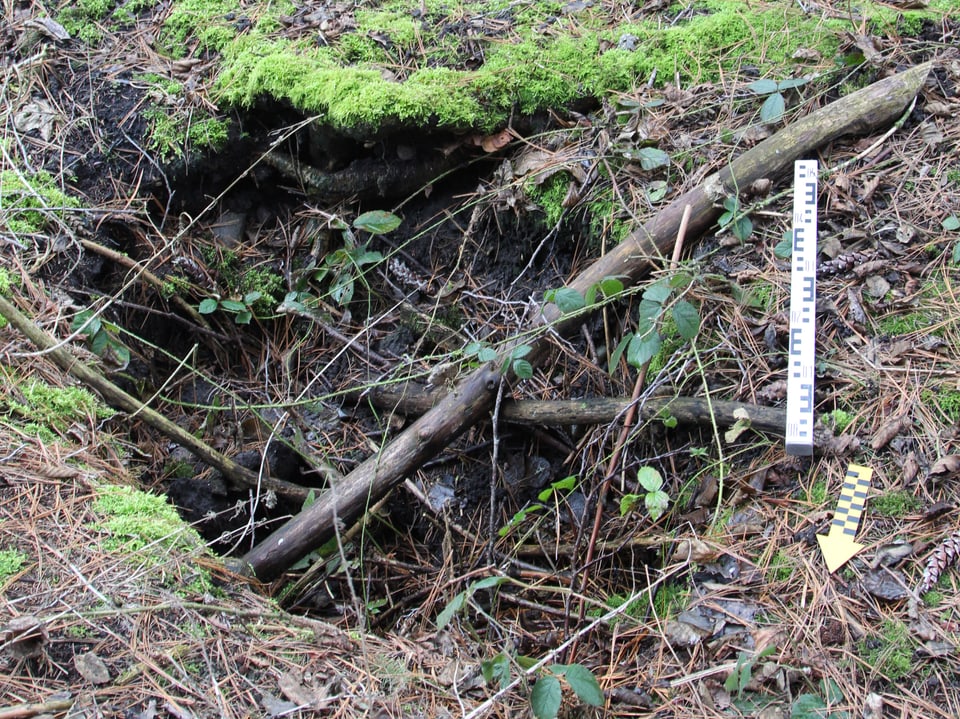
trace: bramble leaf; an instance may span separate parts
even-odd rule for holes
[[[363,213],[356,218],[353,223],[354,228],[367,231],[373,234],[385,234],[397,228],[402,223],[402,219],[390,212],[379,210],[376,210]]]
[[[554,719],[558,714],[562,698],[561,686],[559,680],[551,675],[546,675],[539,678],[531,691],[530,700],[532,710],[537,719]]]

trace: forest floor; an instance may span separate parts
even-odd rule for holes
[[[234,484],[155,429],[141,412],[116,412],[10,321],[0,336],[0,716],[225,717],[323,715],[349,717],[538,716],[774,717],[960,717],[960,505],[960,61],[956,12],[869,29],[863,18],[835,34],[830,57],[812,47],[797,49],[790,82],[768,83],[763,56],[715,79],[636,80],[636,88],[520,112],[491,127],[455,128],[438,115],[394,131],[333,125],[310,129],[291,98],[218,106],[212,50],[173,59],[157,49],[170,10],[106,3],[131,14],[77,28],[64,8],[5,1],[0,64],[0,294],[74,358],[248,469],[303,488],[305,496]],[[485,353],[519,332],[545,292],[569,309],[585,300],[563,292],[565,283],[676,197],[779,129],[857,88],[931,59],[934,69],[900,124],[820,147],[815,454],[788,456],[782,430],[757,418],[784,415],[789,328],[792,177],[776,177],[742,190],[724,218],[631,291],[607,283],[602,306],[536,366],[518,365],[504,393],[515,409],[543,400],[620,399],[602,420],[580,414],[544,421],[512,414],[476,424],[275,581],[258,584],[227,569],[243,554],[395,437]],[[424,6],[404,11],[464,40],[457,62],[476,69],[486,44],[506,43],[527,2],[487,15],[453,8],[440,23]],[[850,464],[871,482],[856,536],[863,550],[831,573],[816,537],[828,533]],[[295,4],[273,31],[280,43],[318,32],[342,46],[362,21],[354,3]],[[544,36],[600,8],[611,17],[671,17],[665,4],[561,3]],[[739,404],[745,415],[711,418],[627,409],[677,397]],[[674,12],[672,27],[716,11],[707,3]],[[843,21],[847,8],[821,4],[806,15]],[[221,11],[240,35],[257,20]],[[364,43],[391,48],[391,38],[366,31]]]

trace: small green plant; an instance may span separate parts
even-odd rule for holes
[[[591,706],[598,707],[604,706],[605,701],[603,693],[596,678],[590,670],[581,664],[552,664],[542,668],[542,674],[537,680],[530,694],[530,703],[535,719],[553,719],[558,716],[562,701],[562,686],[560,681],[561,677],[580,700]]]
[[[718,224],[721,230],[729,228],[731,232],[739,241],[743,242],[752,234],[753,228],[752,222],[748,215],[748,211],[743,209],[737,196],[729,196],[724,199],[722,204],[724,211],[718,219]]]
[[[307,310],[308,303],[304,302],[307,292],[306,283],[311,279],[319,283],[327,283],[330,297],[337,305],[344,306],[350,303],[354,297],[356,282],[364,278],[365,268],[382,262],[384,258],[380,252],[369,250],[367,242],[359,242],[350,225],[338,218],[333,218],[332,227],[342,232],[343,246],[329,253],[318,268],[311,262],[300,274],[300,278],[293,290],[284,300],[284,304],[303,311]],[[353,229],[362,230],[374,235],[385,234],[394,230],[401,224],[402,220],[394,214],[383,211],[370,211],[360,215],[353,221]]]
[[[490,576],[470,583],[466,589],[455,595],[452,599],[437,616],[436,621],[438,630],[444,629],[454,616],[460,613],[466,606],[477,591],[495,588],[511,580],[507,577],[497,576]]]
[[[582,664],[551,664],[541,667],[538,671],[538,677],[530,694],[530,704],[535,719],[553,719],[558,716],[563,700],[563,687],[561,679],[581,701],[591,706],[600,707],[604,706],[605,701],[602,689],[592,671]],[[488,684],[495,682],[502,690],[510,684],[511,672],[514,663],[506,653],[500,653],[495,658],[481,662],[481,673]],[[537,664],[535,659],[521,656],[516,658],[516,663],[523,669],[530,669]]]
[[[760,110],[760,120],[765,123],[774,123],[781,118],[785,110],[786,102],[783,91],[796,88],[805,84],[807,80],[803,78],[791,78],[780,81],[776,81],[768,79],[757,80],[747,85],[747,89],[761,96],[766,96]]]
[[[577,478],[572,475],[552,483],[538,494],[538,502],[532,503],[517,511],[508,523],[498,531],[499,537],[506,537],[517,527],[524,523],[528,516],[539,513],[548,509],[550,503],[557,504],[562,493],[571,491],[576,488]]]
[[[653,521],[657,521],[663,514],[669,506],[670,499],[668,494],[662,489],[664,483],[661,475],[657,470],[648,466],[640,468],[637,474],[637,481],[646,491],[644,495],[629,493],[624,495],[620,502],[621,517],[632,511],[642,499]]]
[[[691,283],[692,279],[688,274],[681,272],[669,277],[659,279],[645,289],[638,307],[637,327],[635,332],[623,338],[611,354],[609,369],[615,368],[624,352],[629,365],[640,368],[658,354],[662,344],[661,329],[667,310],[670,309],[670,318],[682,340],[693,340],[699,332],[701,321],[698,308],[687,300],[678,298],[676,294]]]
[[[15,549],[4,549],[0,551],[0,583],[4,582],[10,577],[20,572],[27,560],[27,555]]]
[[[609,298],[615,297],[624,291],[623,281],[616,277],[607,277],[591,286],[584,295],[574,288],[569,287],[547,290],[544,294],[544,301],[548,303],[554,303],[562,314],[572,314],[589,307],[593,307],[597,302],[598,297]]]
[[[753,670],[757,662],[773,653],[777,649],[773,646],[768,646],[760,652],[755,654],[751,654],[743,651],[739,652],[735,669],[730,674],[725,681],[724,688],[731,694],[735,692],[738,699],[742,697],[743,692],[752,679],[753,674]]]
[[[198,310],[201,314],[211,314],[219,310],[234,315],[234,322],[239,325],[249,324],[254,316],[253,305],[263,297],[262,293],[258,291],[247,292],[241,299],[222,299],[217,296],[207,297],[199,303]]]
[[[77,313],[71,324],[71,330],[85,337],[88,348],[97,355],[114,366],[125,368],[130,363],[130,350],[115,337],[120,330],[118,326],[103,320],[92,310],[88,309]]]
[[[840,434],[847,428],[856,416],[842,409],[835,409],[830,412],[823,414],[820,420],[835,433]]]
[[[825,480],[817,480],[806,493],[806,497],[807,501],[814,506],[819,506],[825,503],[828,497],[827,484]]]
[[[859,643],[859,653],[866,665],[878,674],[894,682],[914,672],[915,668],[912,661],[913,647],[909,629],[905,624],[889,617],[880,624],[878,636],[861,639]]]
[[[870,505],[871,511],[882,516],[894,518],[902,517],[919,510],[922,504],[920,500],[905,490],[899,490],[882,493],[870,499]]]
[[[851,714],[846,711],[831,710],[832,706],[843,703],[844,697],[838,685],[831,679],[820,679],[820,693],[816,694],[810,693],[805,693],[798,696],[791,705],[790,719],[851,719]]]
[[[521,344],[512,349],[508,355],[503,358],[500,371],[505,373],[509,368],[520,379],[530,379],[533,375],[533,366],[525,358],[532,350],[531,345]],[[465,356],[471,360],[471,365],[477,365],[498,360],[499,354],[495,349],[482,342],[471,342],[464,349]]]
[[[782,550],[778,550],[771,559],[767,571],[767,577],[770,582],[778,582],[788,580],[793,574],[796,568],[793,560]]]

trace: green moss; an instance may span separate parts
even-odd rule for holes
[[[238,0],[178,0],[174,4],[158,38],[159,46],[174,57],[180,57],[188,44],[188,38],[197,41],[201,51],[222,49],[237,36],[236,21],[231,22],[228,18],[244,17],[243,9]]]
[[[252,305],[256,313],[270,313],[283,298],[286,288],[285,280],[281,274],[275,271],[264,269],[252,269],[242,274],[240,278],[240,294],[245,295],[250,292],[260,292],[262,297]]]
[[[806,498],[807,502],[815,507],[819,506],[825,503],[828,497],[827,490],[827,482],[824,480],[817,480],[806,493]]]
[[[164,497],[149,494],[130,487],[104,485],[97,488],[97,496],[92,509],[102,518],[98,526],[109,535],[103,541],[101,546],[106,550],[136,555],[132,561],[151,566],[162,566],[169,560],[168,553],[174,551],[188,553],[207,552],[196,531],[186,524]],[[186,587],[188,591],[208,591],[212,586],[208,574],[203,570],[197,569],[197,573]]]
[[[861,639],[859,643],[859,654],[871,670],[893,682],[903,678],[915,671],[912,660],[913,646],[908,627],[901,622],[894,619],[886,619],[880,624],[878,636]]]
[[[679,614],[686,605],[689,594],[689,588],[676,583],[669,582],[662,585],[657,591],[653,599],[653,605],[656,616],[660,621],[665,621]],[[643,614],[635,613],[636,618],[643,618]]]
[[[935,404],[945,416],[952,422],[956,422],[960,421],[960,392],[953,390],[944,390],[938,387],[937,391],[932,391],[926,389],[921,392],[921,398],[926,405]]]
[[[871,511],[882,516],[898,518],[919,510],[921,504],[920,500],[907,491],[900,490],[898,491],[887,492],[871,498],[870,503]]]
[[[0,551],[0,585],[12,576],[20,572],[27,560],[27,555],[15,549],[4,549]]]
[[[907,334],[921,330],[929,327],[931,323],[931,319],[929,315],[921,312],[916,312],[905,314],[886,317],[877,322],[876,328],[879,334],[890,336],[898,336]]]
[[[221,23],[227,9],[223,2],[179,2],[164,31],[181,47],[189,34],[199,39],[202,47],[222,50],[223,63],[216,90],[221,101],[247,107],[264,96],[288,102],[305,112],[320,112],[331,126],[352,128],[433,123],[450,129],[491,128],[504,122],[514,110],[527,113],[631,89],[655,70],[660,78],[672,78],[679,69],[682,81],[709,81],[738,68],[744,56],[763,57],[766,64],[784,68],[771,74],[785,74],[794,63],[790,56],[800,45],[818,47],[828,57],[838,46],[838,36],[818,21],[782,7],[745,11],[740,3],[707,2],[686,22],[665,28],[655,20],[609,28],[610,18],[599,12],[579,12],[575,29],[555,20],[562,8],[551,11],[548,3],[507,4],[511,21],[502,34],[492,37],[470,36],[471,47],[458,45],[467,34],[445,31],[445,26],[498,15],[494,3],[464,2],[444,17],[435,9],[425,18],[415,17],[407,3],[385,3],[355,10],[356,30],[341,33],[325,48],[306,40],[297,42],[266,36],[266,14],[250,31],[227,42],[201,35]],[[639,50],[629,51],[616,46],[625,33],[638,38]],[[479,67],[468,66],[463,60],[477,61],[478,49],[484,60]]]
[[[73,423],[80,421],[88,422],[111,417],[115,412],[101,403],[99,399],[86,389],[74,386],[53,387],[38,379],[24,379],[10,371],[4,378],[7,389],[0,396],[0,416],[11,422],[23,433],[47,441],[55,441],[57,433],[65,432]]]
[[[796,569],[796,563],[782,550],[777,550],[771,559],[767,569],[767,579],[771,582],[775,582],[786,581],[792,576]]]
[[[10,170],[3,170],[0,174],[0,227],[4,227],[13,234],[24,235],[38,234],[56,225],[57,220],[65,218],[69,210],[80,206],[79,201],[62,191],[55,178],[47,172],[41,171],[31,175]]]
[[[855,415],[841,409],[835,409],[830,412],[823,414],[821,418],[823,424],[830,428],[836,434],[840,434],[848,427],[855,417]]]
[[[228,124],[223,120],[216,118],[202,118],[196,119],[185,117],[177,112],[154,105],[143,112],[143,117],[151,123],[151,129],[148,147],[158,155],[162,161],[167,162],[182,156],[190,151],[217,150],[222,149],[228,138]]]

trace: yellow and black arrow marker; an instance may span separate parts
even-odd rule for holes
[[[836,511],[828,535],[817,536],[828,570],[833,573],[863,549],[863,545],[854,541],[868,492],[873,470],[869,468],[851,464],[848,468]]]

